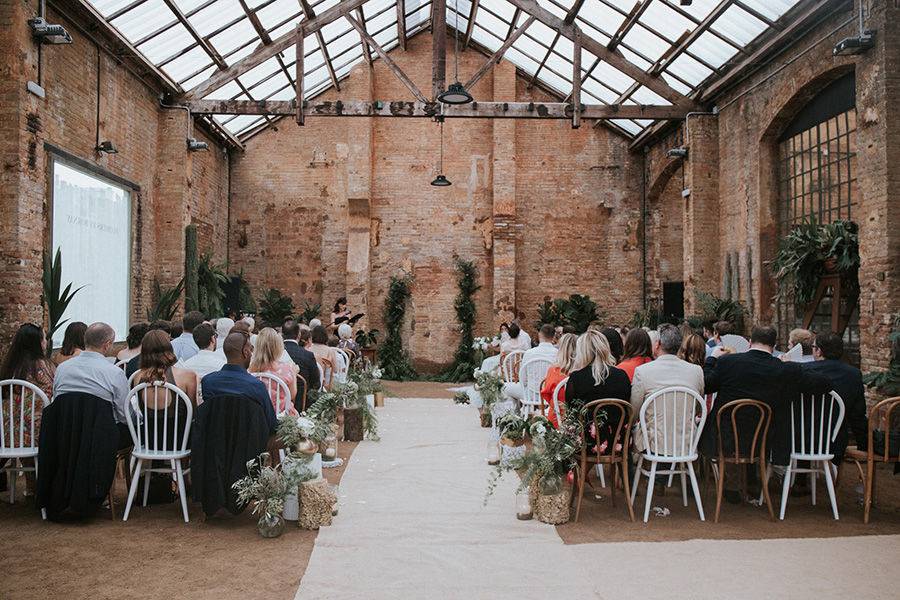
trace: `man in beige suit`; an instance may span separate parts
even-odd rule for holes
[[[689,388],[704,396],[704,374],[701,367],[678,358],[677,354],[682,342],[681,334],[678,328],[672,325],[662,325],[659,329],[659,342],[654,349],[655,360],[636,368],[632,382],[631,395],[631,403],[634,410],[635,422],[639,420],[640,409],[648,397],[661,389],[677,386]],[[681,454],[683,432],[681,415],[684,409],[682,401],[668,398],[665,405],[667,421],[670,427],[665,445],[661,434],[655,439],[656,420],[652,410],[648,409],[645,418],[650,444],[659,452],[669,454]],[[636,450],[641,451],[645,450],[643,438],[636,427],[634,439]],[[678,416],[675,420],[675,433],[671,431],[672,416]],[[662,405],[658,402],[656,406],[658,410]],[[663,417],[659,414],[660,426]],[[684,449],[688,449],[685,441]]]

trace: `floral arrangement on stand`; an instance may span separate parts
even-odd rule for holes
[[[525,442],[529,427],[529,421],[517,411],[512,411],[498,417],[496,424],[499,432],[500,439],[500,443],[507,446],[515,447],[522,446]]]
[[[482,404],[480,411],[480,415],[482,427],[490,427],[492,422],[492,410],[494,406],[502,397],[503,381],[501,377],[495,373],[482,371],[476,368],[473,373],[475,378],[475,388],[481,396]]]
[[[296,493],[297,487],[301,482],[298,477],[284,472],[281,465],[271,466],[269,453],[262,453],[258,457],[247,462],[247,475],[234,483],[232,487],[237,493],[237,504],[242,507],[254,502],[252,514],[259,516],[258,525],[259,534],[265,537],[278,537],[284,530],[283,512],[286,498],[292,493]]]

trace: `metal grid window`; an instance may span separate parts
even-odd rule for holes
[[[778,218],[779,236],[785,236],[793,226],[812,219],[819,223],[830,223],[839,219],[853,220],[858,205],[856,132],[857,116],[855,108],[827,119],[780,142],[779,146],[780,170],[780,192]],[[802,325],[802,315],[790,299],[781,299],[776,306],[780,341],[785,342],[791,329]],[[844,335],[845,348],[849,359],[855,364],[859,365],[859,308],[857,302]],[[810,327],[815,331],[829,331],[833,298],[829,291],[818,306]]]

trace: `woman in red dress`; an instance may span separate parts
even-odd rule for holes
[[[557,357],[555,362],[549,369],[542,384],[541,395],[543,401],[547,406],[547,417],[554,426],[558,427],[556,412],[553,400],[553,393],[557,385],[568,376],[574,366],[575,350],[577,336],[570,333],[562,335],[559,340]],[[565,388],[562,388],[558,397],[562,403],[565,398]],[[559,413],[562,414],[562,406]]]

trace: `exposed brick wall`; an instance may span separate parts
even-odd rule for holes
[[[5,341],[22,320],[41,321],[41,256],[50,232],[49,180],[48,171],[53,159],[45,147],[45,142],[139,186],[141,190],[132,194],[133,222],[132,272],[133,276],[132,319],[141,319],[150,302],[153,278],[172,284],[183,274],[183,225],[194,219],[206,224],[209,234],[203,243],[211,247],[220,261],[225,259],[227,218],[227,160],[219,147],[197,130],[194,136],[211,143],[211,153],[186,153],[186,113],[159,109],[157,93],[119,64],[58,13],[48,11],[48,20],[65,24],[74,41],[71,45],[37,47],[32,41],[26,21],[35,14],[34,3],[17,0],[0,0],[0,149],[3,167],[0,194],[0,255],[0,278],[5,283],[0,305],[6,316],[0,320],[0,340]],[[97,137],[98,68],[100,109],[99,138],[114,142],[119,154],[98,156],[94,151]],[[26,92],[26,81],[37,81],[39,59],[45,100]]]
[[[537,306],[543,299],[577,292],[590,294],[615,322],[627,320],[640,306],[640,170],[640,158],[628,154],[625,140],[605,129],[585,126],[573,131],[568,122],[449,119],[444,127],[444,173],[454,185],[437,189],[428,184],[437,173],[439,127],[424,119],[371,118],[371,138],[367,138],[362,120],[309,118],[302,129],[287,119],[249,141],[247,151],[233,162],[230,253],[234,267],[243,267],[255,290],[274,285],[299,301],[304,298],[322,302],[327,312],[336,298],[347,293],[348,199],[362,159],[352,147],[361,139],[371,144],[368,324],[383,330],[382,311],[388,279],[403,270],[415,274],[409,316],[408,348],[417,366],[431,371],[450,361],[459,337],[452,304],[456,293],[454,256],[474,261],[479,269],[477,334],[491,333],[500,319],[516,314],[532,332]],[[413,98],[379,60],[370,83],[364,65],[356,67],[340,93],[327,92],[326,99],[367,99],[392,100]],[[515,79],[514,68],[504,61],[479,82],[473,94],[478,99],[510,100],[547,99]],[[406,52],[394,51],[391,56],[422,90],[431,88],[431,39],[423,33],[409,41]],[[486,58],[470,50],[460,55],[460,76],[464,81]],[[251,242],[241,248],[243,230]],[[623,275],[615,285],[610,278]]]

